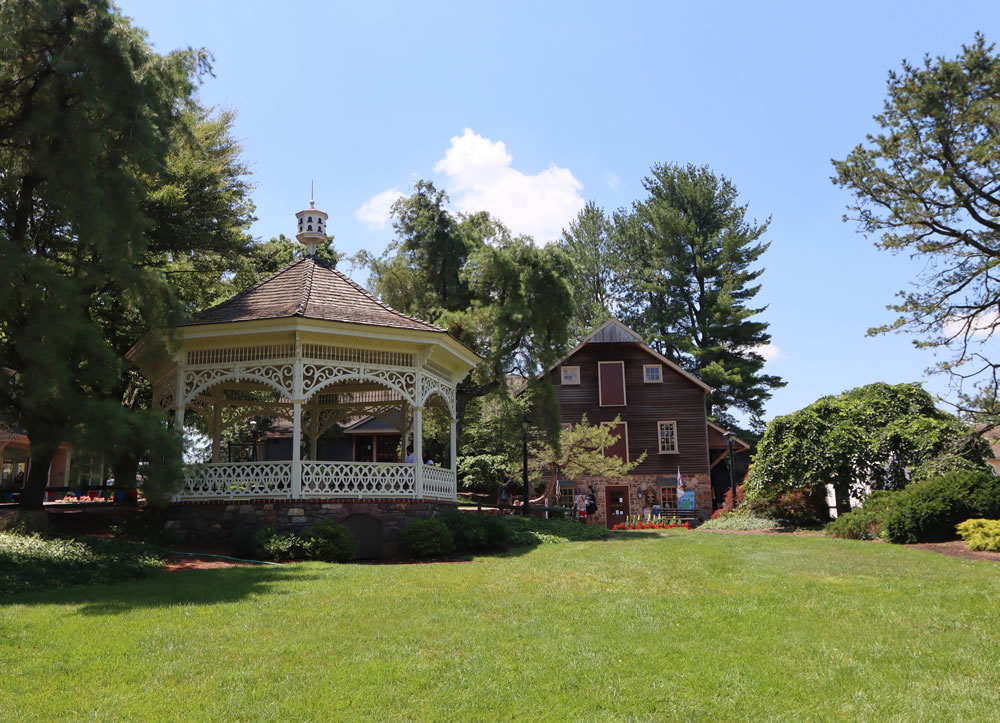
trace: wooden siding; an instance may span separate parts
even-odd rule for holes
[[[628,425],[629,458],[634,460],[646,450],[647,458],[632,474],[675,476],[679,465],[682,474],[707,474],[709,470],[708,441],[704,390],[665,365],[662,370],[663,382],[656,384],[644,384],[643,364],[658,363],[657,359],[636,344],[622,343],[593,344],[589,342],[562,363],[580,367],[580,385],[561,385],[559,366],[549,372],[548,379],[554,386],[561,409],[561,422],[578,423],[585,412],[591,424],[612,421],[618,414]],[[627,405],[620,407],[601,407],[599,396],[599,366],[600,361],[624,361],[625,384]],[[658,454],[658,422],[663,420],[676,421],[679,453]]]
[[[630,459],[628,452],[628,425],[626,421],[612,427],[612,433],[618,435],[618,439],[611,447],[605,448],[604,453],[606,457],[616,456],[626,462]]]

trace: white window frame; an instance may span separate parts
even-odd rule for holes
[[[677,424],[675,420],[657,421],[657,438],[659,454],[679,454],[679,445]],[[672,425],[673,431],[674,449],[663,449],[663,438],[661,432],[662,425]]]
[[[624,426],[624,430],[625,456],[625,461],[626,463],[630,462],[629,444],[628,427],[628,422],[624,421],[617,423]],[[602,426],[613,426],[614,422],[606,421],[601,423]]]
[[[663,379],[662,368],[662,364],[648,364],[643,366],[643,379],[644,383],[662,383]],[[648,369],[657,369],[657,379],[649,379],[647,372]]]
[[[561,385],[580,385],[580,366],[561,366]],[[575,371],[576,376],[575,381],[567,381],[567,371]]]
[[[608,407],[627,406],[627,393],[625,379],[624,361],[598,361],[599,368],[598,371],[599,395],[599,406],[604,407]],[[622,373],[622,384],[623,400],[622,404],[605,404],[603,398],[603,387],[601,379],[601,372],[600,367],[603,365],[611,365],[616,364],[621,365]]]

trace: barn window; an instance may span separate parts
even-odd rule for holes
[[[644,377],[644,383],[658,383],[662,382],[661,365],[657,364],[653,365],[643,365]]]
[[[580,385],[580,366],[561,366],[561,383],[564,385]]]
[[[678,453],[677,437],[675,421],[659,421],[658,426],[659,454]]]
[[[620,361],[599,362],[599,388],[600,406],[626,406],[626,401],[624,375],[624,362]]]

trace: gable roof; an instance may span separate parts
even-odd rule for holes
[[[647,345],[639,334],[616,319],[610,319],[589,334],[573,349],[565,356],[547,369],[542,374],[546,374],[564,362],[587,344],[596,343],[634,343],[678,374],[703,389],[705,394],[711,393],[712,388],[699,379]]]
[[[746,442],[734,434],[731,435],[734,443],[734,452],[744,452],[749,451],[750,445]],[[710,421],[706,421],[710,430],[715,430],[724,440],[727,433],[731,434],[730,430],[728,430]]]
[[[181,324],[185,326],[293,317],[446,333],[444,329],[394,310],[324,261],[314,256],[306,256],[224,302],[196,313],[192,319]]]

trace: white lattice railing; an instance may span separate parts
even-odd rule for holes
[[[405,463],[343,462],[331,461],[317,461],[315,462],[302,462],[302,476],[301,489],[303,497],[415,497],[414,472],[413,465]]]
[[[291,496],[292,468],[292,461],[269,462],[211,463],[187,466],[185,473],[185,485],[176,497],[180,500],[210,499],[261,498],[287,498]]]
[[[455,475],[450,468],[431,466],[424,465],[422,472],[424,498],[456,501],[456,484]]]
[[[301,498],[341,497],[358,498],[416,498],[413,463],[342,462],[336,461],[302,461],[301,466]],[[176,496],[177,500],[272,498],[292,498],[292,461],[273,462],[210,463],[187,466],[185,473],[185,486]],[[455,475],[450,469],[426,465],[422,467],[424,498],[429,499],[454,501],[456,497]]]

